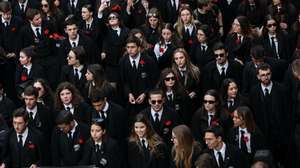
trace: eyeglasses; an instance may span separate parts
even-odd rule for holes
[[[267,24],[267,27],[270,28],[273,26],[276,27],[278,25],[275,23],[271,24]]]
[[[212,104],[216,102],[212,100],[203,100],[204,105],[205,104],[207,103]]]
[[[108,20],[117,19],[119,19],[115,16],[110,16],[109,15]]]
[[[41,4],[41,7],[49,7],[49,5],[47,4]]]
[[[171,80],[175,81],[176,78],[174,76],[172,77],[167,77],[163,80],[167,81],[170,81]]]
[[[164,101],[160,100],[151,100],[151,104],[157,104],[155,103],[160,104]]]
[[[216,58],[217,57],[224,57],[225,55],[225,53],[220,53],[222,54],[214,54]]]
[[[147,17],[158,17],[158,14],[154,13],[148,13]]]
[[[35,87],[36,90],[40,91],[42,88],[39,87]]]

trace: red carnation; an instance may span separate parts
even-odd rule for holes
[[[44,32],[45,35],[48,35],[49,34],[49,30],[47,29],[45,29]]]
[[[139,63],[142,65],[146,64],[145,63],[145,62],[142,58]]]
[[[246,144],[249,140],[248,136],[244,136],[243,139],[243,140]]]
[[[165,123],[166,126],[170,126],[172,123],[172,121],[168,120],[166,120]]]
[[[12,27],[11,30],[11,32],[16,32],[16,27]]]
[[[28,148],[30,149],[34,149],[35,147],[35,145],[31,143],[32,144],[28,144]]]
[[[160,53],[163,53],[165,49],[162,47],[160,47],[159,50]]]
[[[21,76],[21,81],[26,81],[27,79],[27,75],[23,74]]]
[[[241,42],[239,38],[237,38],[235,42],[237,45],[241,44]]]
[[[114,5],[114,7],[113,5],[111,9],[113,10],[111,11],[120,11],[121,9],[122,8],[118,5]]]
[[[84,141],[81,137],[78,141],[78,143],[82,145],[83,143],[84,145]]]
[[[219,125],[219,120],[217,118],[213,118],[211,122],[211,126],[214,126]]]
[[[192,39],[189,39],[188,42],[189,45],[192,45],[193,41]]]

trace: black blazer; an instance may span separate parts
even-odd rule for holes
[[[66,0],[61,2],[61,6],[62,10],[66,16],[71,15],[69,14],[75,15],[75,18],[79,20],[81,19],[81,10],[82,6],[84,6],[86,4],[90,4],[90,1],[88,0],[78,0],[76,6],[75,5],[75,10],[72,10],[72,8],[70,2],[72,1],[68,0]]]
[[[152,154],[150,151],[149,146],[145,154],[142,144],[141,143],[141,142],[130,141],[129,143],[128,141],[128,158],[129,168],[168,168],[169,166],[169,156],[168,152],[167,147],[164,143],[159,144],[155,147],[158,152],[159,153]]]
[[[101,145],[100,152],[96,152],[95,142],[91,139],[89,139],[86,143],[84,149],[84,153],[83,157],[79,163],[79,165],[95,165],[100,168],[121,168],[121,164],[120,161],[121,157],[118,146],[117,142],[113,139],[107,137],[103,140]]]
[[[149,54],[156,62],[159,68],[159,70],[162,70],[168,67],[171,67],[172,63],[172,58],[174,50],[177,48],[172,42],[171,44],[167,44],[167,48],[162,55],[157,58],[154,52],[154,48],[150,49]],[[155,45],[154,46],[155,48]]]
[[[87,70],[87,66],[85,65],[83,65],[83,67],[80,72],[81,72],[81,78],[77,81],[75,78],[75,76],[73,66],[69,65],[65,65],[62,67],[61,74],[61,78],[60,82],[68,81],[69,82],[76,86],[76,88],[80,91],[83,96],[84,92],[84,89],[86,82],[85,74]]]
[[[28,128],[28,135],[23,146],[20,152],[18,145],[18,138],[16,133],[12,128],[9,134],[8,145],[6,146],[6,150],[7,154],[5,155],[6,157],[4,163],[6,163],[7,167],[17,168],[22,167],[30,167],[32,163],[40,166],[46,165],[44,164],[45,154],[43,137],[42,133],[38,131],[31,128]]]
[[[176,8],[172,6],[171,1],[172,0],[166,0],[157,7],[160,8],[161,14],[162,17],[164,22],[174,24],[176,22],[180,6],[181,5],[179,1],[178,8],[177,10]]]
[[[239,44],[238,39],[238,38],[236,33],[232,33],[227,36],[226,43],[228,47],[229,57],[229,59],[233,60],[236,58],[240,60],[244,63],[251,61],[250,52],[251,45],[251,41],[252,41],[250,37],[245,36],[244,35],[242,40]]]
[[[201,70],[203,69],[205,65],[209,63],[209,62],[214,60],[214,54],[212,50],[211,46],[208,45],[208,46],[203,54],[201,47],[201,43],[197,42],[195,42],[191,47],[190,58],[191,56],[191,61]]]
[[[40,2],[36,0],[29,0],[27,1],[27,5],[25,9],[25,12],[22,12],[17,0],[12,0],[11,2],[12,4],[13,16],[17,16],[22,18],[24,20],[22,21],[27,21],[26,15],[27,9],[31,8],[35,9],[39,9],[40,7]]]
[[[73,166],[78,165],[78,164],[83,157],[84,155],[84,149],[83,151],[86,142],[90,136],[89,129],[90,128],[86,125],[81,123],[78,123],[78,124],[73,135],[73,141],[71,144],[69,141],[67,134],[64,133],[57,128],[54,129],[52,135],[51,145],[52,153],[52,165],[55,166]]]

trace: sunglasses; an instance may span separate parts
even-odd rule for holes
[[[203,100],[203,103],[206,104],[206,103],[211,104],[215,103],[215,101],[209,100]]]
[[[39,87],[35,87],[36,90],[40,91],[42,89]]]
[[[214,53],[215,57],[225,57],[225,53],[220,53],[222,54],[215,54]]]
[[[151,100],[151,104],[157,104],[155,103],[160,104],[164,101],[162,100]]]
[[[276,27],[278,25],[275,23],[271,24],[267,24],[267,27],[270,28],[273,26]]]
[[[109,19],[107,20],[117,19],[119,19],[115,16],[111,16],[107,18]]]
[[[175,81],[176,78],[174,77],[167,77],[163,80],[167,81],[171,81],[171,80]]]
[[[148,13],[147,17],[157,17],[159,16],[155,13]]]
[[[48,7],[50,5],[46,4],[41,4],[41,7]]]

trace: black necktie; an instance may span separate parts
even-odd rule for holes
[[[232,100],[228,100],[228,109],[230,110],[234,110],[232,109],[234,105],[234,101]]]
[[[206,48],[203,44],[201,47],[201,51],[202,55],[204,55],[206,50],[205,51]]]
[[[72,42],[72,47],[76,47],[76,43],[74,42]]]
[[[132,66],[135,71],[137,70],[136,61],[134,59],[132,62]]]
[[[167,97],[169,101],[172,101],[173,99],[172,93],[171,95],[170,93]]]
[[[22,13],[25,13],[25,6],[23,2],[21,5],[21,9]]]
[[[8,22],[6,20],[4,23],[5,27],[9,26],[8,25]]]
[[[75,81],[78,82],[80,80],[79,75],[78,69],[77,68],[73,69],[75,70],[74,77],[75,77]]]
[[[18,145],[21,149],[23,146],[23,142],[22,138],[23,136],[22,135],[18,135]]]
[[[98,144],[94,145],[96,146],[95,149],[96,147],[96,152],[99,153],[101,149],[101,146]]]
[[[33,112],[29,112],[30,121],[33,121],[34,120],[33,116]]]
[[[271,43],[272,51],[274,55],[276,58],[280,59],[276,49],[275,38],[276,37],[271,37]]]
[[[38,28],[36,28],[36,34],[38,39],[41,39],[42,37],[40,33],[40,29]]]
[[[73,139],[72,132],[70,131],[67,133],[68,137],[68,141],[71,146],[73,143]]]
[[[223,168],[224,162],[222,155],[222,153],[220,152],[218,152],[218,156],[219,168]]]
[[[221,73],[221,77],[224,78],[226,77],[225,71],[225,67],[222,67],[221,70],[222,70]]]
[[[244,133],[245,135],[245,131],[241,130],[240,132],[241,132],[240,142],[241,146],[241,150],[244,152],[247,152],[248,154],[247,145],[246,147],[246,142],[244,141],[246,141],[245,137]]]
[[[71,0],[71,3],[72,13],[76,12],[75,11],[75,0]]]
[[[214,115],[210,114],[211,115],[208,115],[210,119],[209,124],[210,127],[212,124],[213,119]]]
[[[100,114],[101,119],[105,120],[106,119],[105,114],[106,113],[102,110],[101,109]]]
[[[158,112],[155,112],[154,116],[155,114],[155,120],[154,121],[156,129],[159,129],[160,123],[159,119],[159,115]]]
[[[270,89],[266,88],[264,90],[266,98],[267,97],[270,95],[269,90]]]
[[[144,139],[141,140],[143,148],[146,150],[147,150],[146,144]]]
[[[186,70],[182,70],[180,71],[181,73],[182,78],[186,78],[185,77]]]
[[[71,108],[70,107],[66,107],[66,110],[70,112],[71,112]]]

